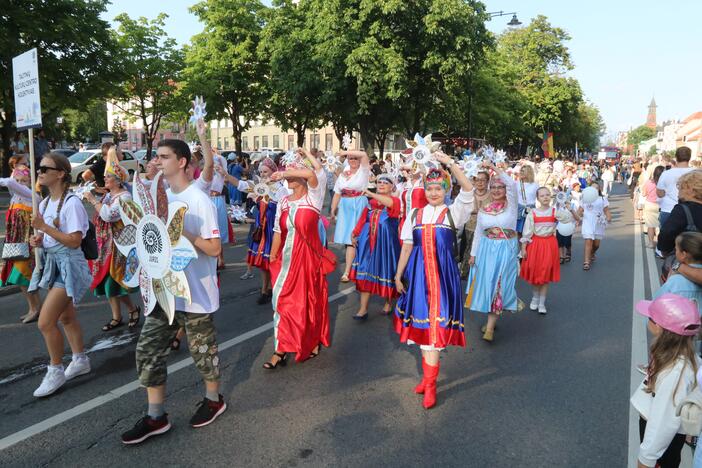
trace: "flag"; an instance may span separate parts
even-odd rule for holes
[[[555,156],[553,138],[553,132],[542,133],[543,142],[542,140],[542,148],[545,158],[551,158]]]

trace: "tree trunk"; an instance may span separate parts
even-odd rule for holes
[[[295,132],[297,136],[297,146],[299,147],[303,147],[305,142],[305,133],[306,129],[304,125],[298,124],[295,129]]]

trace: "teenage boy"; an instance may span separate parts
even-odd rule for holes
[[[156,156],[158,168],[168,182],[168,201],[181,201],[189,205],[184,220],[183,233],[198,250],[198,258],[191,261],[185,270],[191,294],[191,304],[186,304],[183,299],[176,298],[175,320],[169,325],[166,315],[158,304],[146,319],[136,347],[137,370],[141,384],[147,388],[148,406],[147,415],[140,419],[133,428],[122,435],[122,441],[126,444],[137,444],[152,436],[166,433],[171,427],[164,409],[166,391],[167,359],[171,342],[180,327],[185,329],[190,352],[196,366],[204,379],[206,394],[190,421],[191,427],[198,428],[208,425],[226,410],[227,406],[219,392],[219,357],[212,314],[219,308],[219,292],[216,273],[217,258],[221,251],[220,234],[214,205],[210,197],[191,181],[186,173],[191,157],[190,149],[183,140],[166,139],[159,142]],[[206,145],[204,133],[200,140]]]

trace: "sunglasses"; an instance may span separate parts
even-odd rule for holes
[[[47,172],[51,170],[59,172],[62,172],[62,170],[57,168],[46,166],[40,166],[39,168],[39,172],[42,174],[46,174]]]

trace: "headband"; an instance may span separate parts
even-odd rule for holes
[[[379,175],[376,180],[376,182],[385,182],[390,184],[394,186],[395,185],[395,181],[393,177],[389,174],[386,173]]]
[[[430,170],[425,177],[424,184],[425,189],[431,185],[440,185],[444,190],[448,192],[451,186],[450,177],[446,172],[440,169],[435,168]]]
[[[23,168],[25,169],[15,168],[12,173],[12,177],[17,177],[28,176],[30,175],[30,171],[27,167]]]

